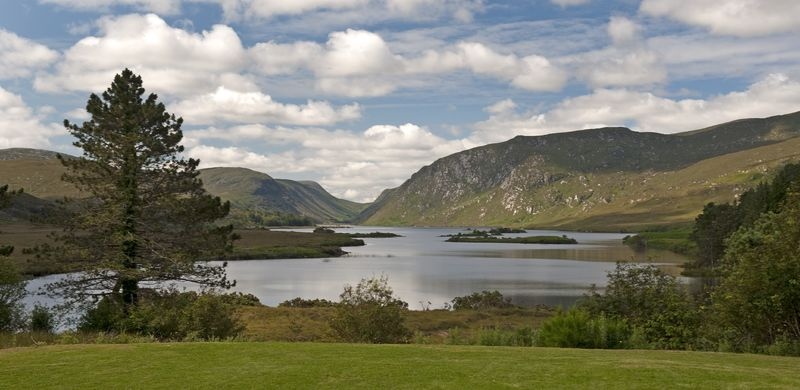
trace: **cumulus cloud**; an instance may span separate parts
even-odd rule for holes
[[[274,101],[271,96],[258,92],[240,92],[223,87],[219,87],[215,92],[193,97],[179,102],[171,106],[171,110],[177,114],[184,116],[188,124],[208,124],[222,122],[257,123],[273,123],[299,125],[330,125],[340,122],[358,119],[361,115],[361,107],[357,104],[347,105],[335,109],[329,102],[309,100],[305,105],[285,104]]]
[[[296,17],[306,15],[321,19],[330,14],[341,22],[370,20],[415,19],[437,17],[449,17],[462,22],[470,22],[474,13],[483,10],[483,0],[304,0],[300,1],[274,0],[38,0],[43,3],[52,4],[84,11],[96,11],[107,12],[114,7],[128,7],[138,11],[151,12],[161,15],[175,15],[180,13],[183,6],[188,3],[198,3],[215,4],[221,7],[226,20],[233,21],[260,21],[282,16]]]
[[[623,89],[599,89],[590,94],[567,99],[545,112],[530,111],[523,112],[507,109],[493,112],[488,120],[478,123],[471,140],[476,143],[497,142],[519,135],[540,135],[549,133],[607,126],[624,126],[631,123],[634,130],[667,133],[687,131],[742,118],[771,116],[800,110],[800,82],[781,74],[772,74],[753,84],[746,90],[711,97],[707,99],[688,99],[676,100],[646,92]]]
[[[582,53],[572,56],[568,56],[564,60],[569,63],[575,64],[579,77],[595,88],[616,87],[646,86],[665,82],[667,78],[667,71],[657,50],[649,47],[640,35],[641,26],[626,17],[612,17],[607,26],[607,32],[612,44],[602,49]]]
[[[49,137],[65,132],[62,127],[52,124],[43,124],[40,117],[26,104],[20,96],[0,87],[0,148],[19,147],[50,147]],[[44,110],[43,114],[50,110]]]
[[[21,77],[27,77],[31,75],[33,71],[46,67],[53,63],[58,57],[58,53],[45,46],[19,36],[0,27],[0,79],[7,79]]]
[[[65,7],[73,8],[87,11],[108,10],[108,8],[115,6],[127,6],[132,7],[136,10],[154,12],[163,15],[171,15],[179,13],[181,4],[181,0],[39,0],[41,3],[54,4]]]
[[[429,49],[417,55],[400,55],[393,52],[387,42],[379,35],[369,31],[348,29],[342,32],[331,33],[326,44],[322,45],[311,42],[298,42],[286,44],[271,42],[257,44],[250,50],[259,71],[271,75],[296,72],[305,69],[317,75],[317,86],[321,91],[348,96],[378,96],[392,92],[400,85],[408,82],[407,76],[435,74],[464,70],[508,82],[518,88],[535,91],[557,91],[567,82],[567,73],[544,57],[534,54],[521,57],[513,53],[503,54],[482,43],[472,42],[462,42],[437,50]]]
[[[745,37],[767,35],[800,30],[798,22],[800,18],[800,3],[795,0],[771,0],[767,1],[749,0],[644,0],[640,6],[640,11],[645,14],[662,17],[666,17],[680,22],[709,29],[712,33]]]
[[[636,41],[639,37],[641,26],[626,17],[616,16],[611,17],[607,27],[608,34],[614,44],[619,45],[625,44]]]
[[[552,3],[558,5],[562,7],[574,6],[587,4],[592,0],[550,0],[551,2]]]
[[[186,133],[192,147],[187,148],[187,155],[201,159],[203,166],[243,166],[268,173],[278,177],[295,174],[310,173],[318,175],[320,183],[335,195],[359,201],[372,201],[383,189],[398,186],[417,170],[437,158],[465,149],[468,145],[461,141],[446,140],[420,126],[412,124],[398,125],[375,125],[361,132],[312,128],[273,128],[261,125],[248,125],[192,131]],[[255,154],[241,145],[251,145],[255,142],[282,143],[296,143],[291,152]],[[232,146],[207,146],[207,141],[222,139],[234,142]]]
[[[214,25],[211,30],[196,34],[169,26],[164,20],[153,14],[102,18],[98,23],[100,35],[83,38],[65,52],[63,61],[58,64],[54,73],[42,74],[36,77],[34,85],[37,90],[48,92],[71,91],[103,91],[115,74],[127,67],[142,75],[149,89],[180,95],[206,92],[222,85],[233,87],[255,89],[254,84],[238,73],[246,64],[246,53],[236,32],[228,26]]]

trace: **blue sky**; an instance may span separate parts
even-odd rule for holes
[[[184,117],[187,155],[201,159],[203,166],[244,166],[281,178],[317,180],[336,196],[368,202],[386,188],[397,186],[418,169],[447,154],[520,135],[535,135],[619,124],[640,131],[671,133],[691,130],[739,118],[776,115],[800,110],[800,2],[789,0],[541,0],[535,1],[431,0],[32,0],[0,3],[0,147],[35,147],[77,153],[60,122],[87,120],[83,107],[90,92],[104,91],[115,74],[127,66],[142,75],[147,90],[158,94],[171,112]]]

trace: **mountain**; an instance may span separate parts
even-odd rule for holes
[[[245,218],[255,214],[260,216],[281,214],[286,215],[298,215],[308,217],[314,222],[336,222],[352,220],[363,210],[366,205],[335,198],[315,182],[274,179],[266,174],[243,168],[210,168],[200,170],[200,176],[207,191],[232,203],[232,215]],[[57,152],[35,149],[14,148],[0,150],[0,185],[8,184],[11,189],[23,188],[27,195],[0,217],[0,220],[28,215],[45,206],[46,202],[62,198],[66,196],[79,198],[85,196],[73,186],[60,180],[61,176],[65,171],[61,164],[56,158]]]
[[[505,142],[478,147],[442,158],[421,169],[398,188],[385,191],[359,218],[362,223],[376,225],[407,225],[460,226],[493,225],[602,230],[621,230],[689,223],[708,201],[731,201],[738,194],[762,180],[777,167],[800,158],[800,112],[760,119],[745,119],[679,134],[642,133],[619,127],[603,128],[536,136],[519,136]]]
[[[366,205],[335,198],[316,182],[274,179],[267,174],[244,168],[209,168],[201,170],[201,178],[208,192],[231,201],[233,207],[242,210],[265,210],[271,212],[306,216],[318,222],[339,222],[352,220],[363,210]]]

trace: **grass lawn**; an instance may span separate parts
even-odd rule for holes
[[[391,345],[365,345],[298,343],[178,343],[172,344],[82,345],[8,349],[0,351],[0,388],[16,389],[77,388],[348,388],[571,388],[800,388],[800,359],[793,358],[738,354],[660,351],[615,351],[533,348]]]

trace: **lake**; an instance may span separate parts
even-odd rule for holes
[[[507,234],[506,237],[542,235],[565,235],[577,239],[578,245],[515,244],[507,243],[448,243],[443,235],[465,232],[459,228],[424,228],[352,227],[335,231],[348,233],[381,231],[399,234],[399,238],[365,238],[366,246],[343,248],[351,254],[340,258],[231,261],[228,266],[228,277],[238,282],[233,290],[256,295],[262,303],[271,306],[296,297],[336,300],[346,284],[356,284],[363,278],[386,275],[397,296],[409,303],[409,309],[440,308],[455,297],[485,290],[498,290],[518,305],[529,306],[540,304],[570,306],[592,285],[605,286],[607,272],[613,270],[616,261],[649,262],[676,276],[686,258],[670,252],[652,251],[642,254],[633,251],[620,242],[626,234],[547,231],[529,231],[524,234]],[[58,275],[35,279],[29,283],[29,290],[34,291],[43,284],[56,279]],[[298,231],[311,231],[311,229],[284,229]],[[34,297],[26,301],[31,305]]]

